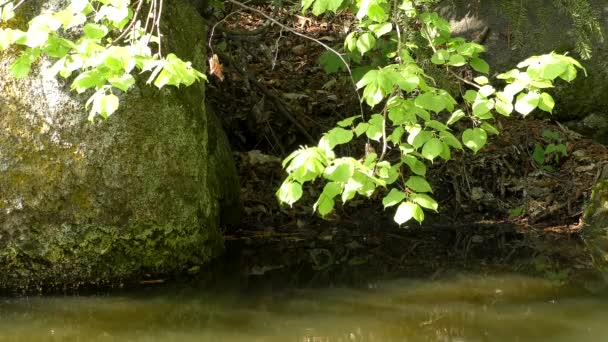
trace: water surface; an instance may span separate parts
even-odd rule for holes
[[[271,341],[318,342],[353,341],[608,341],[608,299],[562,292],[545,280],[510,275],[489,277],[463,275],[447,279],[428,281],[396,280],[371,284],[360,289],[344,288],[261,291],[228,290],[212,291],[172,288],[142,290],[137,293],[88,296],[8,298],[0,299],[0,341]]]

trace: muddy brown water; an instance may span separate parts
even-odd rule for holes
[[[133,294],[128,293],[101,295],[0,298],[0,341],[279,341],[312,342],[357,341],[608,341],[608,298],[561,290],[548,280],[514,275],[490,276],[460,275],[436,280],[396,280],[371,283],[359,288],[337,288],[261,291],[227,289],[210,291],[169,287],[141,290]]]

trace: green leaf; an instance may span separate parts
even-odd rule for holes
[[[16,59],[10,67],[10,71],[13,76],[18,79],[26,77],[29,73],[31,69],[31,65],[36,61],[40,54],[40,49],[27,49],[22,53],[20,57]]]
[[[542,136],[548,139],[557,141],[560,140],[561,136],[560,136],[559,132],[554,131],[550,130],[543,130],[542,132]]]
[[[0,20],[3,21],[7,21],[11,19],[15,16],[14,9],[14,5],[12,1],[7,2],[9,3],[3,2],[4,6],[0,6]]]
[[[483,86],[484,85],[488,84],[489,82],[488,78],[485,76],[478,76],[473,79],[476,83]]]
[[[577,71],[575,67],[571,65],[569,65],[566,69],[566,71],[559,76],[559,77],[568,82],[572,81],[573,80],[577,77]]]
[[[467,90],[464,95],[463,97],[467,102],[472,104],[477,100],[480,98],[477,91],[471,90]]]
[[[34,48],[44,45],[47,41],[50,33],[46,30],[32,28],[31,25],[26,35],[26,39],[24,43],[27,47]]]
[[[6,49],[13,44],[21,40],[25,39],[26,33],[20,30],[15,30],[9,28],[5,29],[0,29],[0,51]]]
[[[382,116],[378,114],[374,114],[370,119],[368,122],[369,126],[365,133],[368,138],[379,142],[383,135],[384,121],[384,120]]]
[[[377,24],[373,24],[368,27],[376,36],[378,38],[392,31],[393,27],[391,23],[387,22],[385,23]]]
[[[362,55],[374,48],[376,41],[375,37],[371,34],[371,33],[367,32],[361,35],[357,40],[357,41],[356,45],[361,54]]]
[[[305,13],[308,8],[313,4],[314,0],[302,0],[302,13]]]
[[[406,155],[402,157],[402,161],[407,165],[413,173],[417,175],[424,176],[426,175],[426,165],[415,157],[416,156],[410,155]]]
[[[413,218],[414,209],[414,205],[416,205],[416,204],[409,202],[402,202],[397,209],[397,210],[394,217],[394,221],[399,225],[400,225],[408,221]]]
[[[352,125],[354,121],[361,118],[361,115],[356,115],[342,120],[337,123],[338,126],[343,127],[347,127]]]
[[[100,39],[104,37],[108,34],[109,30],[108,29],[105,25],[101,25],[92,23],[87,23],[84,27],[85,38],[94,39]]]
[[[518,217],[522,215],[523,213],[524,208],[520,206],[521,207],[512,208],[514,209],[509,210],[509,217],[512,218]]]
[[[485,99],[477,99],[473,105],[473,114],[477,117],[484,120],[487,119],[491,119],[492,117],[491,113],[489,112],[494,108],[494,104],[493,101]]]
[[[370,107],[373,107],[382,101],[385,95],[382,90],[378,85],[378,83],[374,83],[367,85],[365,88],[362,96]]]
[[[431,59],[431,62],[438,65],[445,64],[448,59],[449,61],[450,55],[448,51],[444,49],[441,49],[436,51],[433,55]]]
[[[429,160],[433,161],[436,157],[440,155],[443,149],[443,144],[440,140],[436,138],[432,138],[425,143],[422,149],[421,154],[423,157]]]
[[[435,120],[429,120],[425,122],[425,126],[431,128],[432,128],[438,131],[445,131],[450,129],[447,126],[440,122]]]
[[[318,211],[321,216],[325,216],[333,210],[335,203],[333,198],[342,192],[343,188],[342,184],[335,182],[328,182],[325,186],[323,191],[313,206],[313,210]]]
[[[485,48],[482,45],[474,43],[469,42],[461,45],[457,47],[456,52],[464,56],[470,57],[474,57],[481,52],[485,52]]]
[[[411,201],[420,205],[421,207],[435,211],[439,210],[438,209],[438,203],[431,197],[426,194],[412,194],[410,198]]]
[[[334,181],[345,183],[353,176],[355,170],[354,166],[352,162],[345,162],[341,163],[336,163],[326,168],[324,172],[324,177],[329,180]]]
[[[424,220],[425,214],[424,216],[424,212],[420,206],[416,204],[414,204],[413,209],[413,218],[420,223]]]
[[[539,165],[543,165],[545,160],[545,152],[543,148],[540,144],[535,144],[535,147],[532,156],[535,162]]]
[[[102,96],[100,99],[99,107],[100,111],[100,115],[105,119],[111,115],[118,109],[119,105],[119,101],[118,97],[112,94],[107,94],[109,95]]]
[[[553,80],[565,72],[569,65],[567,61],[559,59],[553,58],[553,56],[549,54],[549,55],[530,57],[535,61],[528,66],[527,71],[533,78],[540,78],[549,80]]]
[[[479,128],[474,128],[472,129],[468,129],[463,132],[462,139],[463,143],[470,149],[475,153],[476,153],[486,144],[487,140],[487,133],[483,129]]]
[[[495,135],[499,135],[499,131],[493,126],[490,124],[486,122],[483,122],[480,126],[480,128],[487,132],[487,133]]]
[[[354,32],[350,32],[346,37],[344,43],[344,47],[348,49],[348,51],[352,52],[356,49],[357,33],[356,31],[352,31]]]
[[[429,184],[426,180],[425,178],[418,176],[410,176],[408,180],[405,184],[407,187],[416,192],[422,193],[425,192],[432,192],[432,189]]]
[[[564,144],[557,144],[556,147],[556,151],[562,154],[562,156],[567,156],[568,154],[566,147]]]
[[[441,111],[446,108],[446,103],[442,96],[436,95],[430,92],[426,92],[416,97],[415,101],[415,105],[420,107],[426,109],[433,111],[437,113]]]
[[[407,140],[411,145],[417,149],[421,147],[429,140],[433,137],[432,133],[428,131],[421,131],[412,138],[412,134],[409,135]]]
[[[329,148],[332,149],[338,145],[347,143],[351,141],[353,137],[353,132],[350,130],[338,127],[336,127],[325,134],[322,139],[326,142]],[[321,145],[321,141],[319,144]]]
[[[447,124],[448,126],[453,124],[463,118],[465,115],[464,111],[463,111],[459,109],[455,111],[454,111],[451,116],[447,122]]]
[[[377,4],[372,4],[369,6],[368,13],[368,17],[373,20],[377,22],[385,22],[388,18],[388,16],[385,11],[383,7]]]
[[[516,69],[513,69],[509,71],[498,75],[497,76],[498,79],[511,80],[517,78],[517,76],[521,73],[520,70]]]
[[[390,192],[383,198],[382,202],[385,208],[396,205],[400,203],[405,199],[406,195],[405,193],[394,188],[390,190]]]
[[[551,143],[552,144],[547,145],[544,152],[545,152],[546,155],[550,155],[551,153],[556,152],[557,148],[555,144]]]
[[[539,104],[540,100],[540,95],[536,92],[532,91],[525,94],[519,94],[514,107],[516,111],[525,116],[531,113]]]
[[[337,55],[330,51],[324,51],[319,57],[319,64],[323,67],[324,71],[328,74],[346,70],[346,66],[342,61]]]
[[[484,85],[478,91],[481,96],[487,97],[495,93],[495,88],[490,85]]]
[[[135,80],[133,76],[130,74],[125,74],[120,77],[113,77],[107,80],[109,81],[112,86],[117,88],[123,91],[123,92],[127,92],[129,88],[135,84]]]
[[[388,141],[392,142],[393,144],[398,145],[401,141],[401,139],[403,135],[405,132],[404,128],[401,126],[397,126],[390,135],[388,139]]]
[[[439,133],[439,135],[442,141],[448,145],[454,148],[461,150],[463,149],[462,145],[458,139],[451,133],[446,131],[443,131]]]
[[[506,100],[506,102],[510,102],[515,95],[516,95],[526,88],[526,84],[521,82],[517,81],[516,82],[506,85],[502,94],[505,98],[502,100]]]
[[[82,93],[88,89],[93,88],[98,88],[104,85],[106,81],[106,75],[95,69],[82,73],[76,77],[71,86],[72,90],[74,90],[78,93]]]
[[[496,99],[495,104],[495,108],[498,113],[505,116],[510,116],[514,108],[513,107],[512,103],[503,101],[499,99]]]
[[[443,143],[443,147],[440,157],[446,161],[448,161],[452,159],[450,145]]]
[[[397,209],[394,218],[395,222],[400,225],[408,221],[413,218],[420,222],[424,219],[424,213],[418,204],[414,203],[407,201],[409,202],[402,202]]]
[[[447,64],[452,66],[456,66],[457,67],[462,66],[466,64],[466,60],[463,56],[458,54],[453,54],[455,55],[451,55]]]
[[[554,107],[555,103],[555,102],[553,98],[550,94],[546,93],[542,93],[540,96],[540,101],[538,105],[538,108],[544,111],[551,113]]]
[[[489,72],[489,66],[487,62],[480,58],[471,58],[470,63],[471,67],[478,72],[486,74],[490,73]]]
[[[365,122],[360,122],[355,128],[355,133],[357,137],[361,135],[366,132],[370,125],[369,123]]]

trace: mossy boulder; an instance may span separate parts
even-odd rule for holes
[[[608,98],[608,85],[605,81],[608,76],[608,50],[605,39],[608,39],[608,7],[605,0],[586,0],[566,1],[544,0],[505,0],[487,1],[445,0],[440,3],[440,12],[450,20],[455,34],[473,39],[477,38],[486,46],[487,52],[484,56],[490,64],[492,75],[512,69],[521,61],[529,56],[548,53],[552,51],[568,54],[582,61],[588,72],[588,78],[580,73],[579,77],[570,84],[558,81],[561,85],[551,91],[557,102],[553,117],[569,124],[573,129],[592,137],[603,143],[608,143]],[[584,59],[588,54],[592,58]]]
[[[90,123],[84,108],[85,97],[76,96],[70,89],[69,82],[48,76],[45,72],[54,62],[45,58],[36,63],[29,77],[17,81],[9,72],[9,67],[20,52],[15,49],[0,53],[0,229],[0,289],[10,290],[106,284],[137,280],[146,274],[165,275],[205,263],[218,254],[223,247],[222,232],[225,225],[238,218],[239,200],[238,182],[228,142],[216,118],[204,108],[204,83],[178,89],[168,87],[158,90],[139,83],[127,94],[121,95],[121,108],[107,120]],[[163,31],[166,38],[165,48],[190,61],[200,70],[204,69],[206,38],[204,23],[192,6],[183,1],[165,1]],[[29,7],[21,13],[25,22],[46,6],[57,6],[65,1],[28,1]]]
[[[602,275],[604,279],[605,285],[608,284],[608,176],[594,186],[589,200],[586,204],[583,216],[585,225],[583,232],[583,239],[591,255],[594,266]]]
[[[589,200],[585,207],[584,218],[587,225],[594,231],[600,231],[605,232],[608,237],[608,178],[605,178],[596,184],[593,189]]]

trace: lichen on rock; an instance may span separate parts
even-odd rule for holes
[[[139,82],[129,93],[120,95],[122,107],[106,121],[88,122],[84,107],[85,97],[75,95],[64,80],[47,76],[45,72],[52,64],[51,60],[43,59],[35,65],[29,77],[18,81],[9,73],[9,67],[20,51],[13,49],[0,54],[0,88],[3,95],[0,99],[0,289],[24,289],[102,284],[139,279],[144,274],[167,274],[181,271],[206,262],[219,253],[222,247],[222,217],[238,217],[239,201],[238,183],[228,142],[216,118],[206,111],[204,103],[204,84],[199,83],[187,88],[158,90]],[[200,70],[204,69],[205,53],[205,27],[202,19],[184,0],[165,3],[163,28],[168,48]],[[41,2],[32,2],[33,9]]]

